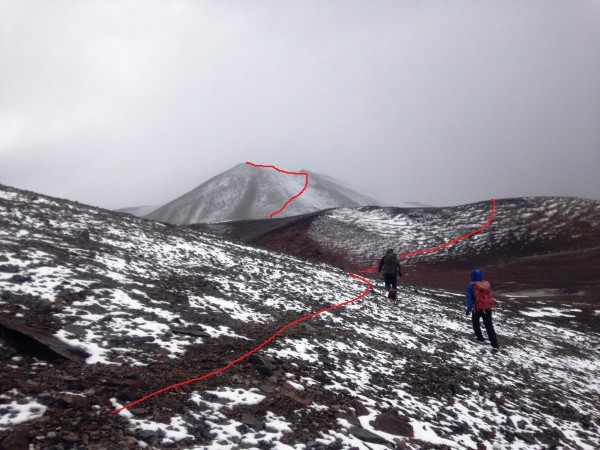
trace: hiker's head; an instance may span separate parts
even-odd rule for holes
[[[393,253],[393,249],[391,248],[389,248],[386,252],[386,254],[390,254]]]
[[[471,273],[471,281],[475,282],[476,281],[481,281],[483,280],[483,276],[481,270],[477,269],[478,270],[473,270]]]

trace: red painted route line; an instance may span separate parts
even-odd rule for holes
[[[455,243],[465,239],[483,231],[492,221],[494,217],[495,213],[496,200],[492,198],[492,210],[487,222],[479,228],[468,233],[458,237],[448,242],[435,247],[419,250],[409,252],[399,255],[398,258],[405,258],[409,256],[437,251],[449,246]],[[371,273],[378,268],[378,263],[369,269],[363,270],[358,270],[358,272],[363,273]]]
[[[280,213],[294,200],[302,195],[306,190],[308,186],[308,173],[302,172],[291,172],[280,169],[272,165],[263,165],[255,164],[250,162],[246,162],[246,164],[254,167],[263,168],[270,168],[275,170],[281,173],[284,173],[290,175],[301,175],[305,176],[305,184],[302,190],[297,194],[292,197],[286,201],[284,205],[277,211],[269,215],[271,219],[276,215]]]
[[[364,278],[353,273],[347,274],[367,284],[367,288],[358,296],[352,299],[323,309],[307,315],[293,321],[285,325],[258,346],[226,365],[214,371],[202,376],[171,385],[147,395],[133,402],[116,409],[111,412],[113,414],[117,413],[140,403],[152,397],[177,387],[204,380],[208,378],[223,372],[257,352],[289,328],[299,323],[314,317],[322,313],[342,307],[357,301],[365,297],[371,288],[371,283]],[[492,222],[494,216],[496,201],[492,199],[492,209],[491,214],[487,222],[481,227],[467,234],[463,235],[437,247],[409,252],[398,256],[401,258],[417,254],[431,252],[439,250],[469,237],[482,231]],[[262,166],[249,163],[245,163],[258,167],[262,167],[273,168],[281,172],[291,174],[302,174],[306,175],[306,184],[303,190],[297,195],[291,198],[281,210],[273,214],[274,215],[280,212],[295,198],[302,194],[306,188],[308,181],[308,175],[304,173],[288,172],[279,169],[273,166]],[[367,270],[361,270],[358,272],[369,273],[379,266],[376,265]]]
[[[197,378],[190,379],[179,383],[174,384],[152,393],[133,402],[112,411],[112,415],[140,403],[152,397],[177,387],[203,380],[227,370],[236,364],[242,361],[258,351],[273,340],[287,329],[301,322],[316,316],[320,314],[349,304],[358,301],[367,295],[371,288],[371,283],[367,280],[353,273],[347,274],[367,284],[367,286],[363,293],[351,300],[346,301],[323,309],[307,315],[293,321],[285,325],[258,346],[221,368]]]

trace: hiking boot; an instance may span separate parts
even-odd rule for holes
[[[495,347],[491,349],[492,353],[498,353],[500,352],[500,348],[499,347]]]

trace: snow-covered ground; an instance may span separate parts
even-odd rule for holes
[[[125,448],[125,444],[156,448],[205,449],[267,448],[294,449],[331,448],[343,449],[434,448],[476,448],[525,449],[556,445],[563,448],[594,449],[600,445],[600,336],[554,325],[546,316],[571,313],[574,306],[556,305],[514,312],[505,299],[494,315],[503,351],[496,355],[473,340],[461,293],[402,288],[399,306],[391,307],[384,298],[379,280],[371,279],[373,287],[363,299],[293,326],[252,356],[214,377],[169,390],[114,415],[110,412],[168,385],[195,378],[225,366],[258,345],[288,322],[326,307],[356,298],[367,288],[366,284],[333,267],[237,244],[208,235],[7,188],[0,188],[0,312],[5,319],[43,327],[56,339],[87,352],[85,363],[48,361],[13,349],[10,338],[0,342],[0,387],[0,439],[26,425],[33,449],[62,444],[90,448]],[[381,233],[398,225],[391,217],[350,218],[346,209],[332,212]],[[428,243],[426,218],[415,229],[402,225],[416,242]],[[478,228],[481,219],[464,226]],[[440,230],[436,231],[440,240],[448,237]]]
[[[492,200],[451,208],[339,208],[325,212],[311,223],[308,236],[325,248],[352,256],[357,261],[380,257],[387,247],[393,247],[400,254],[437,246],[478,229],[486,223],[492,212]],[[455,254],[460,260],[466,254],[477,255],[521,251],[525,256],[535,252],[542,254],[557,249],[568,239],[569,248],[573,250],[593,247],[598,238],[592,230],[596,230],[600,221],[600,202],[573,198],[533,197],[499,200],[495,208],[493,221],[481,232],[439,252],[408,258],[408,262],[415,259],[431,261],[439,260],[450,261]]]

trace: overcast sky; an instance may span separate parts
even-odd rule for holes
[[[64,0],[0,0],[0,183],[108,208],[166,203],[237,163],[273,164],[288,170],[306,169],[336,177],[365,194],[441,206],[512,196],[561,195],[600,199],[600,1],[420,1],[336,1]]]

